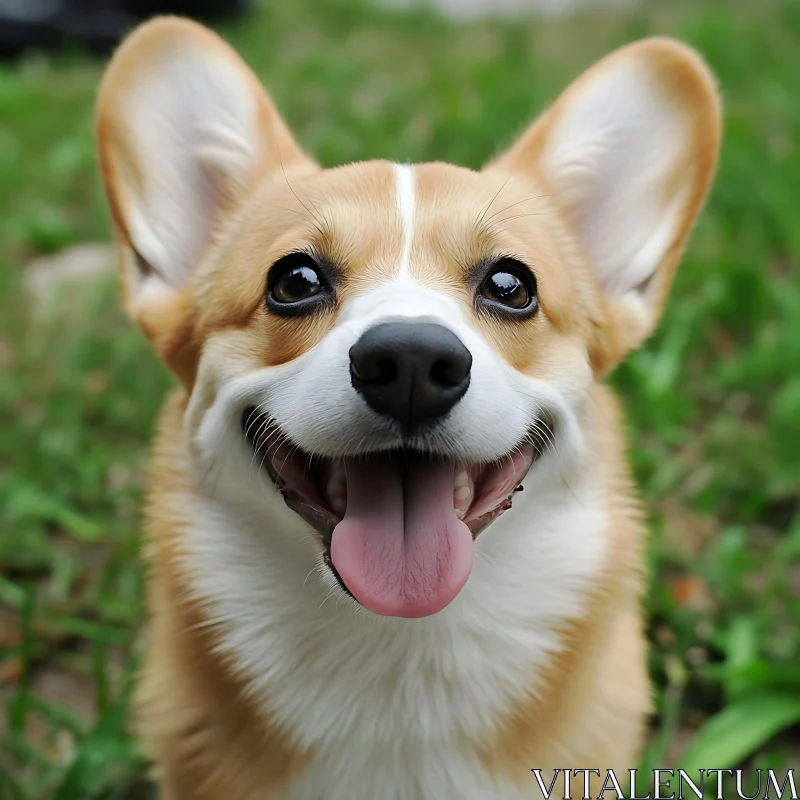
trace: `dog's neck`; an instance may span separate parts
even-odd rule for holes
[[[318,561],[308,526],[283,504],[271,507],[272,517],[246,512],[220,476],[201,494],[192,477],[180,431],[186,401],[175,400],[166,410],[157,447],[156,474],[150,497],[155,547],[170,547],[156,562],[169,563],[202,631],[213,631],[214,650],[235,676],[256,713],[337,770],[343,749],[364,754],[364,781],[388,780],[403,763],[427,763],[402,751],[406,742],[425,742],[434,763],[461,764],[464,741],[472,741],[476,731],[496,731],[497,743],[471,742],[475,753],[509,753],[503,730],[527,737],[523,755],[546,753],[562,714],[561,693],[591,692],[587,676],[598,676],[597,666],[620,612],[629,613],[638,603],[641,536],[622,454],[615,406],[611,394],[598,386],[586,402],[584,452],[567,473],[533,469],[511,508],[478,537],[475,566],[468,584],[453,604],[437,615],[417,620],[377,617],[313,578]],[[483,775],[472,762],[464,762],[465,798]],[[520,733],[511,724],[523,706],[528,729]],[[388,772],[373,775],[371,764],[380,762]],[[304,796],[322,796],[316,784]],[[436,768],[425,779],[435,786]]]

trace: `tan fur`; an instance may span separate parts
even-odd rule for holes
[[[650,689],[642,658],[646,648],[640,612],[643,572],[644,521],[638,503],[630,500],[633,487],[622,442],[618,434],[621,418],[615,398],[605,387],[598,386],[589,406],[593,436],[592,456],[603,474],[615,504],[611,509],[610,544],[602,576],[595,591],[590,613],[563,632],[565,646],[542,681],[530,687],[528,702],[511,708],[492,734],[479,744],[478,754],[490,770],[504,774],[512,781],[528,774],[532,764],[558,764],[561,768],[579,764],[580,768],[621,771],[627,769],[644,736],[645,716],[651,709]]]
[[[179,433],[187,399],[179,391],[168,402],[160,419],[150,482],[147,535],[147,561],[153,566],[149,577],[150,641],[138,695],[141,728],[150,750],[164,766],[163,783],[178,798],[195,797],[199,800],[246,800],[261,796],[259,790],[279,788],[303,766],[310,754],[296,747],[284,733],[262,718],[240,693],[242,688],[226,664],[213,656],[214,632],[205,619],[202,605],[191,598],[181,564],[181,540],[188,522],[180,507],[193,492]],[[639,608],[642,590],[644,527],[639,505],[629,501],[632,484],[618,431],[620,419],[616,401],[608,390],[599,386],[590,405],[594,458],[602,467],[619,505],[613,509],[612,541],[590,614],[563,632],[564,646],[544,679],[530,686],[528,702],[509,709],[493,731],[477,733],[468,745],[489,770],[512,781],[534,785],[529,765],[553,763],[591,768],[623,770],[640,746],[650,702],[649,682],[643,670],[645,645]]]
[[[385,212],[392,207],[394,196],[392,165],[373,163],[320,173],[311,179],[302,176],[281,178],[279,187],[269,184],[265,192],[256,194],[236,230],[219,248],[214,260],[215,268],[195,291],[202,297],[213,298],[213,303],[204,304],[198,323],[203,339],[215,331],[232,327],[245,328],[252,333],[251,341],[258,345],[259,359],[266,367],[292,360],[318,343],[335,322],[337,308],[362,287],[391,273],[394,258],[401,245],[402,232],[395,216]],[[270,265],[287,253],[309,248],[341,271],[342,280],[337,293],[337,307],[329,314],[301,318],[281,317],[268,313],[263,306],[266,273]],[[366,217],[371,217],[372,225],[366,227],[358,223]]]
[[[206,800],[248,800],[280,787],[305,764],[307,754],[297,749],[274,724],[258,715],[242,693],[243,685],[231,672],[230,666],[214,654],[215,630],[206,621],[201,603],[191,597],[181,565],[183,537],[188,523],[181,503],[191,498],[192,486],[186,471],[186,457],[179,437],[187,399],[183,392],[176,392],[167,402],[160,419],[151,472],[145,543],[150,568],[148,597],[151,621],[148,651],[137,693],[139,724],[151,755],[162,765],[160,776],[167,798]]]
[[[117,51],[100,87],[97,104],[97,135],[102,173],[106,186],[123,264],[137,260],[127,222],[125,181],[142,184],[142,171],[124,120],[126,102],[144,73],[157,72],[160,65],[177,56],[188,40],[221,56],[241,73],[243,81],[251,85],[253,93],[259,100],[258,116],[261,135],[269,145],[264,151],[267,156],[253,173],[250,186],[220,186],[225,196],[226,218],[254,187],[280,168],[287,175],[301,175],[315,170],[316,166],[295,143],[269,97],[262,91],[255,77],[231,48],[220,39],[202,26],[187,20],[166,17],[156,19],[139,27]],[[122,301],[128,311],[150,338],[159,354],[187,388],[193,385],[200,339],[194,329],[195,304],[185,295],[167,299],[154,308],[132,306],[125,268],[121,272]],[[211,235],[219,234],[223,223],[221,218]]]
[[[524,178],[481,174],[443,164],[425,164],[416,168],[417,204],[416,243],[413,276],[426,285],[455,294],[491,341],[514,367],[524,372],[543,366],[552,350],[554,335],[581,335],[582,316],[577,311],[579,304],[573,277],[559,252],[553,232],[554,223],[558,225],[557,211],[534,182]],[[539,301],[544,314],[535,316],[528,322],[504,322],[488,315],[475,313],[469,276],[475,264],[498,253],[505,253],[531,266],[540,285]]]
[[[572,100],[600,70],[609,68],[617,62],[647,56],[646,68],[651,71],[660,91],[683,113],[690,115],[688,126],[692,133],[692,140],[681,163],[676,164],[674,182],[678,175],[692,175],[692,189],[685,201],[681,216],[683,222],[648,290],[655,296],[658,312],[653,319],[653,325],[658,320],[693,223],[701,207],[716,166],[721,136],[721,118],[720,105],[713,79],[707,68],[692,50],[670,39],[656,37],[622,48],[586,72],[529,128],[512,148],[487,166],[488,171],[496,170],[504,174],[533,171],[533,177],[545,187],[553,203],[559,204],[559,199],[536,168],[553,128]],[[595,308],[589,317],[596,328],[589,354],[598,377],[606,376],[626,354],[641,345],[642,338],[627,319],[600,297],[595,297]],[[568,223],[568,214],[561,207],[561,213]]]
[[[158,766],[167,800],[254,800],[271,796],[305,768],[311,758],[247,696],[233,666],[215,653],[215,634],[201,601],[190,593],[183,553],[194,488],[183,430],[194,430],[220,387],[202,381],[197,368],[202,352],[254,368],[287,364],[319,343],[332,328],[347,301],[395,276],[403,247],[403,228],[396,209],[394,165],[375,161],[322,172],[293,141],[270,100],[232,50],[197,24],[163,19],[141,27],[117,52],[102,86],[98,103],[98,137],[103,171],[120,248],[124,303],[185,388],[168,401],[160,421],[150,484],[146,546],[149,575],[150,642],[138,694],[141,732]],[[411,277],[458,300],[465,315],[515,370],[544,379],[589,360],[598,381],[643,339],[640,330],[603,293],[575,236],[570,214],[536,166],[555,121],[593,73],[589,71],[507,152],[480,174],[440,163],[415,166],[415,230],[409,265]],[[596,382],[586,408],[591,456],[610,498],[608,548],[587,614],[560,631],[564,646],[544,674],[520,691],[527,699],[498,715],[492,730],[477,730],[464,744],[490,773],[522,785],[533,784],[529,769],[536,764],[625,770],[641,747],[650,701],[641,613],[644,525],[632,491],[616,402],[608,390]],[[125,105],[140,76],[180,50],[188,40],[233,64],[258,100],[260,134],[268,146],[248,185],[228,186],[204,252],[186,287],[139,305],[125,283],[131,269],[147,269],[135,251],[126,203],[143,167],[125,125]],[[611,59],[645,57],[659,87],[678,108],[691,110],[693,138],[679,167],[692,175],[692,189],[681,211],[681,225],[649,287],[658,316],[691,227],[713,173],[720,135],[718,101],[706,69],[690,51],[671,41],[655,39],[619,51]],[[299,249],[312,249],[337,269],[337,305],[323,314],[301,317],[272,315],[263,305],[267,271],[278,258]],[[469,275],[477,263],[501,252],[531,266],[539,284],[540,313],[525,322],[504,321],[476,309]],[[185,414],[191,390],[195,390],[194,418]]]

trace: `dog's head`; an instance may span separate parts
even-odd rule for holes
[[[479,172],[444,164],[400,165],[377,161],[321,170],[296,144],[255,77],[231,49],[212,33],[189,21],[161,18],[138,29],[115,55],[99,94],[98,133],[103,172],[120,246],[124,303],[190,394],[184,429],[200,493],[207,464],[221,460],[229,478],[212,489],[240,508],[272,517],[264,536],[278,536],[287,516],[306,533],[298,547],[314,547],[335,578],[363,605],[380,614],[415,617],[435,613],[454,598],[470,574],[475,536],[511,505],[511,497],[530,470],[563,470],[582,453],[583,407],[593,383],[650,334],[659,318],[681,252],[712,178],[721,131],[714,83],[697,55],[677,42],[652,38],[621,49],[588,71],[504,154]],[[291,510],[275,507],[276,487]]]

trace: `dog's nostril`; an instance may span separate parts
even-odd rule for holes
[[[354,375],[361,381],[365,383],[378,386],[388,384],[396,380],[398,373],[398,368],[396,362],[390,358],[381,358],[373,360],[365,360],[360,363],[352,363],[351,368]]]
[[[430,377],[432,381],[444,387],[451,387],[459,385],[464,379],[469,370],[465,373],[462,365],[450,360],[438,360],[432,366],[430,372]]]
[[[377,365],[377,374],[373,379],[374,382],[381,383],[388,383],[394,381],[398,375],[398,369],[397,364],[394,360],[388,359],[381,359]]]

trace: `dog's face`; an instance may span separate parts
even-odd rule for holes
[[[357,601],[378,614],[419,617],[437,612],[454,598],[471,573],[474,538],[506,509],[529,470],[563,470],[582,455],[583,408],[593,382],[653,331],[678,259],[713,172],[719,141],[719,111],[713,84],[698,58],[678,43],[653,39],[620,50],[589,71],[505,154],[479,173],[441,163],[409,166],[374,161],[321,171],[294,143],[267,96],[237,56],[209,31],[186,21],[159,20],[142,27],[118,51],[101,89],[98,117],[101,160],[122,254],[123,290],[127,307],[190,393],[185,433],[200,491],[228,492],[231,502],[258,514],[278,492],[312,535],[296,546],[316,548],[328,571]],[[236,479],[205,489],[202,475],[217,461]]]

